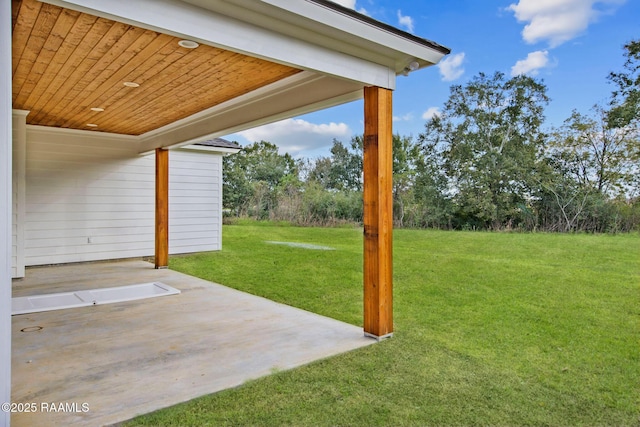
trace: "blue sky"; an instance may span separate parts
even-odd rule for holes
[[[463,85],[480,72],[490,74],[499,70],[507,75],[526,74],[542,80],[546,84],[551,101],[545,112],[547,127],[560,126],[574,109],[586,114],[594,104],[606,102],[613,88],[606,78],[610,71],[620,71],[624,62],[622,46],[632,39],[640,39],[640,0],[360,0],[337,0],[335,1],[381,21],[449,47],[453,51],[437,66],[425,68],[404,77],[399,75],[394,96],[394,133],[417,137],[423,130],[427,118],[441,110],[449,95],[449,87],[454,84]],[[314,158],[328,155],[334,138],[348,143],[352,136],[363,133],[363,103],[359,101],[242,132],[224,137],[246,145],[262,139],[277,144],[281,152],[288,152],[296,157]]]

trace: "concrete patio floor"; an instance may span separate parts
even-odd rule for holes
[[[160,281],[181,290],[182,294],[134,301],[12,316],[12,402],[34,405],[36,413],[12,413],[11,426],[96,426],[113,424],[151,411],[239,385],[249,380],[372,344],[375,340],[364,337],[361,328],[241,292],[210,282],[169,270],[155,270],[152,264],[139,260],[68,265],[27,269],[27,277],[13,282],[13,297]],[[45,412],[46,406],[59,408],[66,405],[65,412]]]

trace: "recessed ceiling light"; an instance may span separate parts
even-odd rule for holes
[[[124,86],[135,88],[141,86],[138,83],[134,82],[123,82]]]
[[[180,46],[185,48],[192,49],[199,47],[199,45],[197,42],[189,40],[180,40],[178,43]]]
[[[93,107],[89,109],[92,111],[97,112],[103,112],[104,110],[104,108],[97,107]]]
[[[91,123],[87,123],[86,126],[89,127],[98,127],[98,125],[96,124]]]

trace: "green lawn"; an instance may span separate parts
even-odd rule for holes
[[[618,425],[639,426],[640,419],[640,239],[638,235],[578,235],[490,233],[396,230],[394,234],[394,279],[395,337],[379,344],[245,384],[239,388],[207,396],[132,420],[128,425],[188,426],[223,425],[316,425],[409,426],[438,425]],[[221,252],[171,258],[170,268],[361,326],[362,319],[362,231],[350,228],[301,228],[256,223],[224,226],[224,248]],[[302,242],[333,247],[333,252],[268,244],[264,241]]]

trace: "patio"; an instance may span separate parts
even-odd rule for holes
[[[11,417],[12,426],[53,425],[108,425],[203,395],[238,386],[249,380],[372,344],[375,340],[364,337],[361,328],[241,292],[167,269],[154,269],[153,265],[141,260],[66,265],[28,269],[26,278],[13,283],[13,297],[160,281],[180,290],[182,294],[127,302],[12,316],[12,403],[35,404],[36,413],[14,413]],[[45,412],[42,404],[59,408],[66,405],[64,412]]]

